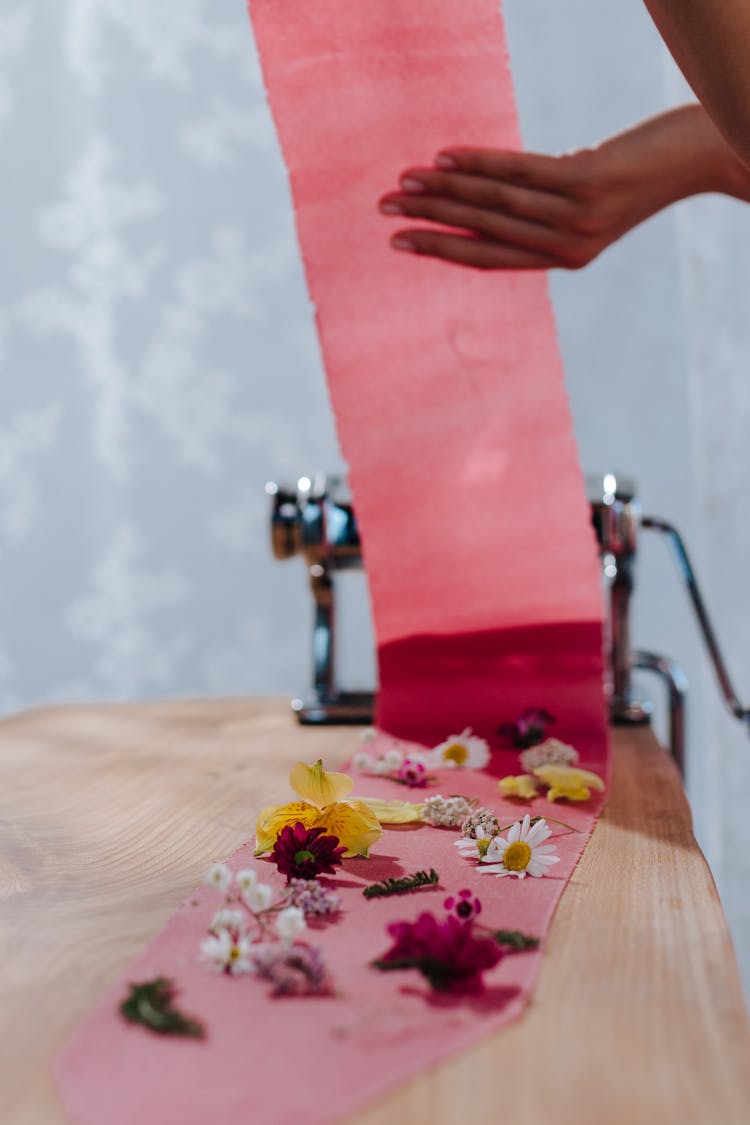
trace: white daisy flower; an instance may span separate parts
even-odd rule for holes
[[[268,885],[256,883],[246,891],[241,892],[242,899],[253,913],[260,913],[268,909],[271,905],[273,894],[272,888]]]
[[[372,743],[377,737],[377,730],[371,726],[365,728],[361,733],[360,737],[362,743]]]
[[[372,771],[375,775],[384,776],[390,772],[389,767],[385,759],[381,757],[380,759],[373,760]]]
[[[248,868],[238,872],[235,877],[238,888],[242,894],[246,893],[257,884],[258,875],[254,869]]]
[[[232,881],[232,873],[230,869],[226,864],[220,863],[216,863],[209,868],[204,877],[204,883],[224,892],[228,889]]]
[[[507,840],[500,836],[496,836],[490,841],[484,857],[480,857],[479,871],[483,873],[494,874],[500,877],[510,875],[524,878],[527,874],[538,878],[548,873],[548,868],[559,861],[555,845],[543,843],[551,834],[551,830],[544,819],[540,819],[531,827],[530,817],[527,813],[521,822],[517,822],[509,829]]]
[[[486,740],[474,735],[471,728],[467,727],[461,734],[451,736],[432,750],[429,756],[429,764],[435,768],[453,768],[460,767],[474,769],[482,769],[490,760],[490,748]]]
[[[204,959],[218,972],[228,972],[232,975],[238,975],[252,972],[253,968],[250,958],[252,943],[247,934],[240,934],[235,941],[227,929],[222,929],[217,934],[204,940],[201,945],[201,953]]]
[[[228,908],[224,908],[216,913],[213,918],[209,929],[214,932],[225,929],[234,930],[240,930],[247,916],[241,911]]]
[[[475,838],[467,837],[463,837],[457,841],[455,841],[455,845],[464,857],[474,859],[482,860],[486,854],[493,837],[479,835]]]
[[[353,763],[354,767],[357,771],[365,773],[372,772],[374,760],[368,752],[360,751],[353,755]]]
[[[389,771],[398,770],[403,763],[403,756],[401,752],[395,748],[390,748],[383,756],[383,760],[386,764]]]
[[[290,906],[281,911],[278,915],[276,921],[276,930],[280,939],[286,944],[291,944],[297,935],[306,929],[306,923],[303,909],[298,907]]]

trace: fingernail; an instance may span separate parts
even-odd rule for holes
[[[380,213],[397,215],[404,213],[401,207],[398,203],[391,201],[384,201],[379,204]]]
[[[440,154],[435,158],[435,163],[438,167],[446,169],[456,169],[458,166],[455,160],[446,154]]]
[[[402,188],[407,191],[414,192],[425,192],[425,186],[421,181],[408,177],[403,177],[400,182]]]
[[[392,248],[399,250],[411,252],[415,252],[415,247],[412,241],[405,236],[397,235],[390,240],[390,244]]]

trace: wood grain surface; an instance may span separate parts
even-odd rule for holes
[[[336,766],[359,744],[352,728],[301,729],[281,701],[259,701],[194,701],[47,709],[26,713],[0,723],[0,1119],[3,1125],[53,1125],[64,1121],[50,1074],[51,1059],[74,1025],[198,882],[209,862],[223,857],[252,835],[256,811],[284,791],[291,762],[321,756]],[[446,1125],[469,1120],[532,1125],[747,1125],[750,1120],[750,1037],[734,955],[713,880],[693,837],[690,816],[674,766],[647,729],[615,731],[614,777],[607,807],[563,897],[550,933],[539,984],[525,1018],[357,1115],[357,1125]]]

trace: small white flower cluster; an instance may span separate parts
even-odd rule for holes
[[[204,882],[225,894],[225,905],[213,917],[209,930],[209,936],[201,943],[201,954],[211,967],[220,972],[237,975],[256,972],[252,954],[256,942],[269,936],[269,915],[275,915],[273,923],[274,936],[286,947],[290,947],[297,937],[306,929],[305,912],[300,906],[273,902],[273,889],[268,885],[259,883],[257,874],[251,867],[234,874],[226,864],[214,864],[205,875]],[[258,928],[254,938],[247,926],[254,924]]]
[[[473,810],[473,802],[462,796],[443,797],[442,795],[435,795],[426,798],[422,805],[422,819],[433,826],[454,828],[459,827],[471,814]]]
[[[534,770],[545,765],[559,765],[572,766],[577,764],[579,760],[579,753],[574,747],[555,738],[551,738],[539,744],[523,751],[520,755],[520,762],[526,773],[532,774]]]
[[[387,776],[398,772],[404,764],[404,756],[397,748],[390,748],[383,754],[375,756],[365,751],[360,751],[353,756],[353,765],[359,772],[381,776]]]
[[[472,728],[467,727],[460,734],[451,736],[432,749],[423,751],[411,748],[407,755],[394,746],[379,754],[372,754],[364,749],[353,756],[353,764],[358,771],[379,776],[396,776],[400,779],[405,779],[405,774],[409,766],[422,770],[467,768],[472,769],[483,769],[490,760],[490,749],[487,741],[473,734]],[[373,728],[368,728],[362,735],[362,743],[372,743],[378,737]]]
[[[494,812],[486,807],[481,807],[474,810],[470,816],[461,824],[461,834],[463,838],[478,839],[488,839],[500,834],[502,830],[500,823]]]

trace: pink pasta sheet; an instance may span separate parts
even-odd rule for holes
[[[601,729],[600,594],[598,569],[545,277],[534,273],[484,273],[396,252],[388,244],[389,228],[375,204],[407,166],[429,163],[446,144],[520,146],[512,88],[498,0],[380,0],[366,3],[355,0],[249,0],[271,105],[290,175],[297,226],[337,423],[362,531],[380,658],[380,725],[396,734],[428,741],[467,721],[489,738],[503,715],[544,695],[573,696],[571,720]]]

